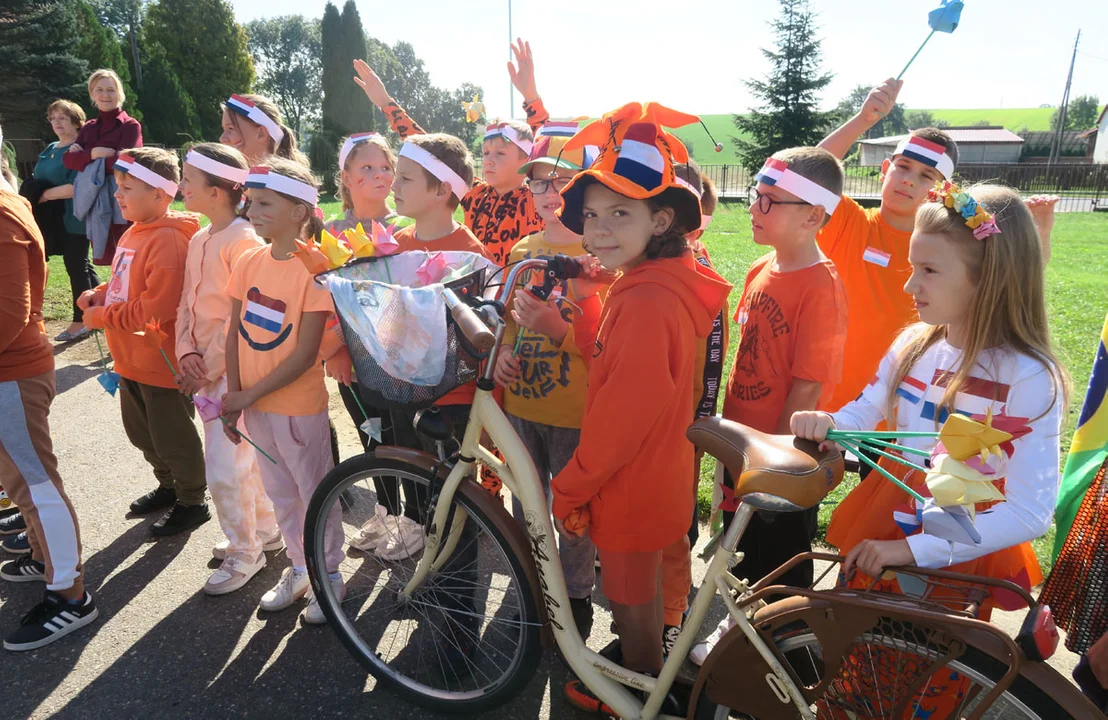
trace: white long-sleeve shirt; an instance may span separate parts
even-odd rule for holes
[[[920,533],[907,537],[917,566],[934,569],[961,563],[1043,536],[1050,526],[1059,486],[1060,434],[1064,409],[1061,388],[1054,372],[1032,357],[1005,350],[995,349],[983,352],[961,391],[955,395],[954,409],[967,414],[984,414],[990,407],[993,413],[1029,419],[1030,432],[1013,442],[1014,451],[1008,462],[1004,493],[1007,500],[977,515],[975,523],[982,539],[979,545],[967,545]],[[931,345],[897,388],[896,429],[902,431],[935,431],[945,417],[935,418],[946,388],[960,364],[962,351],[943,340]],[[837,430],[870,430],[887,417],[887,396],[897,354],[924,326],[916,326],[902,333],[882,360],[876,377],[860,396],[833,415]],[[930,451],[938,441],[931,438],[907,438],[899,443]],[[875,476],[870,482],[885,482]]]

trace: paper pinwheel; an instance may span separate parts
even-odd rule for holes
[[[470,123],[476,123],[485,115],[485,105],[480,101],[479,94],[475,94],[472,101],[463,101],[461,104],[465,112],[466,121]]]
[[[928,16],[928,23],[931,31],[901,72],[897,76],[897,81],[901,78],[911,65],[927,43],[936,32],[953,33],[958,26],[963,5],[962,0],[941,0],[941,5],[930,12]]]
[[[296,240],[297,250],[293,251],[289,256],[299,258],[311,275],[315,275],[327,271],[330,266],[327,256],[322,253],[318,245],[311,241],[306,243],[300,240]]]
[[[966,507],[972,519],[974,506],[978,502],[1003,501],[1005,496],[993,485],[993,480],[1001,478],[995,475],[985,475],[970,467],[964,462],[956,459],[950,455],[939,455],[932,464],[932,468],[926,477],[926,484],[936,504],[944,508],[959,506]]]
[[[359,258],[388,256],[397,252],[399,245],[394,238],[395,225],[385,226],[374,220],[371,226],[371,235],[366,233],[362,224],[358,223],[356,227],[343,233],[342,238],[349,246],[355,257]]]
[[[329,269],[334,269],[342,266],[351,258],[353,254],[350,248],[342,243],[329,232],[324,229],[321,234],[321,240],[319,248],[323,255],[328,259]]]
[[[157,350],[161,350],[166,339],[168,339],[168,334],[163,331],[160,326],[160,321],[156,319],[152,319],[146,323],[143,333],[145,343],[148,348]]]
[[[439,251],[429,254],[426,260],[417,268],[416,273],[419,280],[424,287],[441,281],[447,270],[446,260]]]
[[[105,391],[114,397],[119,387],[121,376],[113,371],[109,371],[105,369],[98,375],[97,379]]]
[[[222,411],[221,403],[218,399],[214,399],[198,394],[191,397],[203,422],[209,422],[213,420],[219,419]]]
[[[382,443],[382,421],[380,417],[372,417],[364,421],[359,427],[367,436],[378,443]]]
[[[991,410],[982,421],[959,414],[950,414],[940,430],[940,441],[949,455],[956,460],[963,461],[967,460],[975,455],[979,456],[982,462],[986,462],[990,454],[1001,455],[1000,445],[1011,440],[1013,436],[993,425]]]

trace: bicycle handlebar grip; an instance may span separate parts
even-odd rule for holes
[[[560,280],[572,279],[579,276],[581,268],[575,259],[562,253],[548,258],[546,272],[550,275]]]
[[[461,301],[451,289],[443,288],[443,294],[452,316],[459,329],[474,348],[481,353],[490,351],[495,343],[495,336],[488,327],[468,305]]]

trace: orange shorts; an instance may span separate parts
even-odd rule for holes
[[[646,552],[625,552],[607,551],[597,547],[601,567],[602,589],[605,596],[612,602],[632,606],[649,604],[659,597],[662,589],[663,555],[672,553],[670,548]],[[689,552],[687,536],[683,536],[673,544],[672,549],[678,553],[683,552],[687,557]]]

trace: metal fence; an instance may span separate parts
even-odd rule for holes
[[[1097,210],[1108,210],[1108,165],[1083,163],[1079,164],[1008,163],[1004,164],[963,164],[958,167],[958,176],[965,182],[994,182],[1018,189],[1024,197],[1039,194],[1057,194],[1062,198],[1057,207],[1059,212],[1089,212]],[[749,189],[753,183],[752,176],[744,167],[736,165],[704,165],[701,169],[715,183],[721,198],[745,200]],[[880,168],[849,164],[845,167],[846,173],[845,194],[859,201],[879,202],[881,192]]]

